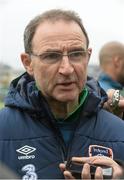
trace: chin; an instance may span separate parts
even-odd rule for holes
[[[77,100],[77,97],[71,97],[64,96],[56,98],[58,101],[62,102],[66,102],[75,101],[76,98]]]
[[[75,89],[75,91],[70,91],[62,93],[63,92],[57,92],[53,94],[53,98],[60,102],[64,102],[75,101],[77,98],[78,100],[79,94],[79,90],[78,93]]]

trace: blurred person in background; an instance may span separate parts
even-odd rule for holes
[[[21,59],[26,71],[26,72],[12,81],[10,85],[9,92],[5,101],[5,107],[0,112],[0,161],[6,165],[20,176],[23,180],[28,179],[32,180],[41,179],[73,179],[73,173],[66,167],[71,158],[73,163],[78,161],[78,164],[84,164],[81,170],[81,179],[87,179],[91,178],[90,167],[96,163],[99,163],[94,172],[94,179],[103,179],[105,171],[101,170],[103,166],[108,166],[111,171],[111,178],[123,177],[123,167],[118,161],[124,161],[124,122],[119,118],[108,112],[102,108],[101,104],[103,104],[106,98],[106,94],[95,83],[92,79],[88,79],[87,84],[87,67],[92,51],[89,45],[89,38],[81,20],[77,13],[70,11],[59,10],[55,9],[43,13],[32,19],[26,27],[24,33],[24,42],[25,52],[21,53]],[[100,155],[100,162],[98,160]]]
[[[102,71],[102,72],[99,77],[98,80],[102,88],[106,91],[109,89],[114,89],[123,90],[124,86],[124,44],[121,43],[116,41],[111,41],[113,42],[109,42],[105,44],[104,44],[99,53],[99,59],[100,67]]]
[[[117,41],[112,41],[103,45],[99,53],[99,61],[102,72],[98,78],[99,83],[102,88],[106,91],[108,95],[108,100],[106,104],[105,102],[104,108],[105,108],[109,111],[122,118],[123,118],[124,106],[123,108],[124,84],[124,44],[121,43]],[[115,90],[119,90],[120,95],[121,99],[118,102],[117,106],[111,106],[112,99],[114,94]]]

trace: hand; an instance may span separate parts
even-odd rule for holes
[[[92,179],[91,177],[90,170],[90,165],[87,163],[84,164],[83,162],[83,168],[81,174],[81,179]],[[70,171],[66,170],[66,166],[63,162],[63,165],[61,162],[60,167],[60,168],[63,172],[65,179],[75,179],[77,178],[73,176]],[[99,166],[96,170],[95,177],[95,179],[103,179],[102,170]],[[79,177],[76,179],[80,179]]]
[[[74,162],[80,163],[84,164],[81,174],[81,178],[84,179],[91,179],[90,168],[90,164],[96,165],[94,164],[100,164],[101,166],[104,165],[111,167],[112,167],[113,171],[113,173],[112,178],[115,179],[119,178],[123,176],[123,171],[122,167],[117,164],[114,160],[108,157],[104,156],[94,156],[90,157],[73,157],[72,160]],[[65,164],[60,164],[60,168],[63,172],[65,179],[75,179],[70,172],[66,170],[66,168]],[[103,179],[103,174],[102,169],[101,167],[97,167],[95,174],[94,179]]]
[[[113,95],[115,91],[115,89],[109,89],[107,92],[108,97],[108,101],[104,104],[104,108],[110,112],[111,112],[116,115],[120,117],[121,119],[123,117],[124,109],[124,97],[120,95],[120,99],[118,103],[116,108],[114,108],[111,106]]]

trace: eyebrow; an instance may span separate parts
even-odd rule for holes
[[[59,49],[48,49],[44,51],[44,53],[55,52],[63,52]]]
[[[68,52],[79,51],[86,51],[86,49],[82,47],[73,47],[69,50],[68,51]],[[63,52],[59,49],[48,49],[43,52],[43,53],[56,52]]]
[[[75,47],[71,49],[67,52],[79,51],[86,51],[86,49],[82,47]]]

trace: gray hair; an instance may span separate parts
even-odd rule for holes
[[[39,25],[40,24],[44,22],[45,21],[55,22],[62,19],[62,20],[69,21],[67,22],[73,21],[77,23],[79,25],[83,32],[86,38],[87,44],[87,48],[89,44],[89,39],[86,31],[84,27],[81,19],[77,13],[73,11],[67,10],[53,9],[48,11],[47,11],[42,14],[41,14],[37,16],[29,22],[29,23],[26,27],[24,33],[24,44],[25,52],[30,54],[32,51],[32,40],[36,30]]]

